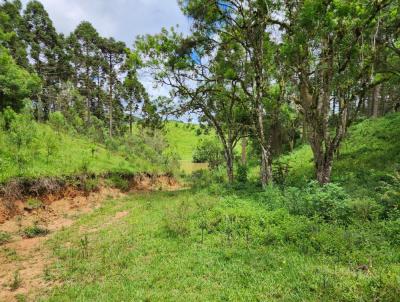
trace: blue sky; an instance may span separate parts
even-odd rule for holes
[[[101,35],[107,37],[112,36],[119,40],[124,41],[128,46],[132,46],[135,37],[140,34],[154,34],[159,32],[162,27],[170,27],[179,24],[180,31],[184,32],[188,32],[189,26],[189,20],[181,13],[176,0],[39,0],[45,7],[54,23],[58,31],[68,34],[82,21],[87,21],[91,22]],[[28,0],[21,0],[25,5]]]

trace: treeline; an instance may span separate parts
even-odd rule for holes
[[[150,103],[147,92],[139,80],[136,68],[136,61],[130,50],[124,43],[111,38],[101,37],[95,28],[88,22],[83,22],[68,36],[58,33],[43,5],[38,1],[30,1],[23,10],[21,0],[1,1],[0,10],[0,110],[10,107],[18,113],[24,105],[24,99],[29,98],[32,103],[35,118],[39,121],[47,121],[52,113],[61,112],[70,122],[82,128],[94,126],[107,129],[108,136],[119,135],[132,128],[135,114],[140,107],[148,117],[155,117],[155,109]]]
[[[161,34],[140,37],[135,44],[144,68],[149,68],[158,84],[170,86],[172,96],[163,103],[168,111],[176,113],[196,112],[204,125],[214,128],[223,146],[228,178],[232,182],[234,178],[234,148],[241,140],[244,150],[248,137],[259,154],[261,184],[265,186],[273,180],[272,162],[274,155],[307,141],[313,150],[316,178],[321,185],[330,182],[333,162],[349,126],[361,118],[377,117],[388,112],[399,110],[400,48],[400,2],[396,0],[379,0],[331,1],[319,0],[297,1],[253,0],[188,0],[179,2],[182,10],[192,21],[191,35],[185,36],[173,30],[162,30]]]

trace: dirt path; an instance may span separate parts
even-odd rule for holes
[[[125,195],[118,190],[109,188],[101,188],[99,192],[92,193],[87,196],[78,195],[64,198],[44,207],[30,212],[24,211],[22,215],[16,216],[0,225],[0,231],[4,231],[12,235],[11,242],[0,246],[0,301],[8,302],[15,301],[24,297],[29,300],[43,289],[56,285],[50,281],[46,281],[46,271],[47,267],[51,262],[51,255],[44,245],[48,235],[40,237],[28,238],[21,236],[22,232],[25,228],[35,224],[50,231],[49,235],[63,228],[70,226],[79,215],[91,212],[102,204],[100,203],[108,198],[116,199]]]
[[[103,186],[96,192],[86,194],[71,187],[66,189],[63,193],[63,197],[56,197],[52,195],[44,196],[45,202],[33,210],[21,201],[15,201],[19,214],[11,218],[3,215],[0,226],[0,232],[5,232],[11,235],[10,242],[0,245],[0,302],[27,301],[32,301],[36,295],[55,285],[51,278],[46,278],[48,267],[52,262],[52,254],[44,244],[48,236],[71,225],[80,215],[88,213],[101,206],[102,202],[107,199],[117,199],[127,195],[119,190]],[[132,179],[130,185],[131,191],[178,190],[182,187],[173,177],[167,176],[152,177],[147,175],[139,175]],[[25,229],[34,225],[50,233],[28,238]],[[129,214],[121,211],[115,218],[117,220]]]

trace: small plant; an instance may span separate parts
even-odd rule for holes
[[[273,174],[274,182],[280,186],[282,186],[282,187],[286,184],[286,180],[288,176],[290,168],[288,164],[280,161],[278,161],[274,163],[273,170]]]
[[[240,164],[239,163],[237,170],[237,178],[236,178],[239,183],[246,183],[248,178],[248,167],[246,165]]]
[[[26,227],[23,231],[23,236],[27,238],[33,238],[37,237],[46,236],[49,232],[49,230],[45,228],[41,227],[36,224],[32,225],[34,226]]]
[[[28,199],[25,206],[25,209],[29,210],[33,210],[41,208],[43,205],[42,201],[41,201],[37,199],[33,199],[31,198],[32,199]]]
[[[182,201],[178,206],[177,210],[167,209],[164,219],[166,228],[169,234],[176,237],[180,236],[184,237],[190,235],[189,212],[189,207],[186,201]]]
[[[380,203],[383,207],[383,218],[390,219],[395,219],[400,217],[400,171],[396,171],[393,175],[388,175],[384,181],[381,181],[381,186],[377,189],[382,193]]]
[[[16,301],[19,302],[26,302],[27,300],[26,296],[24,294],[20,293],[18,294],[16,294],[15,297]]]
[[[80,241],[81,256],[85,259],[88,258],[89,254],[88,248],[89,244],[89,241],[87,235],[85,235],[84,238],[81,238]]]
[[[205,218],[206,217],[202,217],[201,222],[200,220],[199,226],[201,230],[201,244],[203,244],[204,240],[204,233],[207,229],[207,222]]]
[[[4,244],[9,242],[11,238],[11,235],[8,233],[4,231],[0,231],[0,245]]]
[[[49,281],[51,281],[53,278],[50,267],[48,266],[47,265],[44,269],[44,273],[43,271],[44,276],[44,280]]]
[[[21,285],[22,281],[19,271],[18,270],[14,272],[13,279],[12,283],[10,285],[10,289],[13,291],[17,290]]]
[[[121,191],[125,192],[129,191],[130,187],[129,185],[129,181],[123,178],[122,176],[118,175],[113,175],[109,180],[108,182],[110,186],[114,187],[121,190]]]
[[[98,190],[99,186],[99,180],[96,178],[88,178],[83,181],[83,191],[87,193],[93,192]]]

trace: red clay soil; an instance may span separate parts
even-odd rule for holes
[[[20,201],[14,201],[14,212],[11,216],[6,206],[0,207],[0,231],[9,233],[12,237],[10,242],[0,246],[0,301],[10,302],[17,301],[18,296],[22,295],[29,301],[33,301],[34,297],[44,290],[56,285],[53,281],[46,281],[45,274],[46,268],[52,263],[52,257],[50,252],[44,244],[47,236],[32,238],[24,238],[21,234],[22,230],[28,226],[37,225],[50,231],[50,234],[72,225],[77,217],[82,214],[88,213],[101,206],[101,202],[109,198],[117,199],[126,195],[119,190],[102,186],[97,192],[86,194],[68,186],[61,194],[42,196],[43,206],[31,211],[26,209],[24,202]],[[180,188],[179,184],[173,178],[166,176],[154,177],[141,175],[132,179],[131,187],[133,191],[154,190],[176,190]],[[127,212],[116,213],[115,219],[119,219],[127,215]]]

